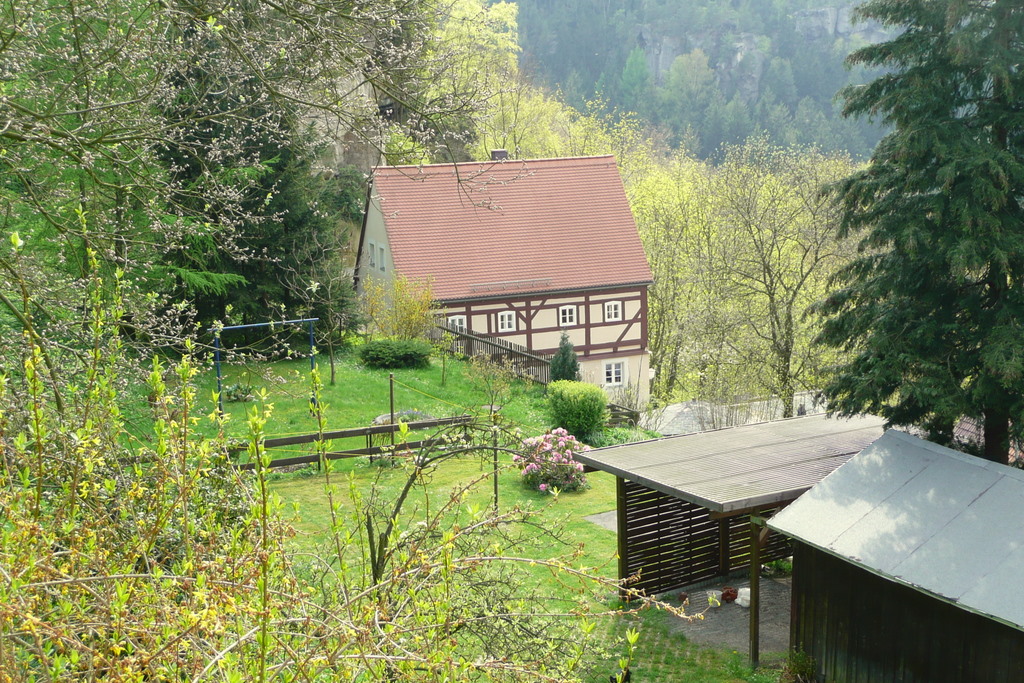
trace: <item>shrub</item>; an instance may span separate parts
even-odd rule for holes
[[[601,430],[593,433],[588,439],[588,443],[593,447],[597,448],[636,442],[657,438],[661,436],[658,432],[637,427],[616,427]]]
[[[550,364],[550,379],[552,382],[562,380],[578,381],[580,379],[579,366],[577,355],[569,338],[567,333],[563,332],[561,338],[557,352],[551,359]]]
[[[369,332],[386,337],[411,340],[423,337],[434,328],[435,321],[433,296],[430,282],[411,281],[399,275],[392,280],[384,280],[370,278],[364,283],[363,306],[363,315],[368,320],[367,328]]]
[[[815,660],[810,656],[802,652],[793,650],[789,654],[788,659],[779,679],[780,683],[809,683],[815,680],[816,670]]]
[[[607,395],[600,387],[586,383],[561,380],[548,384],[548,406],[550,417],[554,426],[566,429],[570,433],[584,439],[602,428],[607,420]]]
[[[590,448],[581,443],[564,429],[559,428],[542,436],[523,440],[524,453],[514,455],[514,460],[522,469],[522,483],[529,488],[549,493],[576,491],[586,488],[586,478],[583,472],[583,465],[574,460],[574,454],[584,452]]]
[[[369,342],[359,348],[359,356],[362,363],[369,367],[389,369],[400,368],[420,368],[428,366],[431,353],[431,347],[429,343],[419,340],[401,340],[388,339]]]
[[[224,387],[224,399],[229,402],[250,402],[254,400],[255,394],[253,386],[250,384],[235,383]]]

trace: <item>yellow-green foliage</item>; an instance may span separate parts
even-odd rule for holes
[[[651,365],[656,371],[654,393],[665,398],[701,398],[721,403],[774,395],[784,398],[799,390],[815,388],[822,369],[833,357],[810,343],[817,327],[814,319],[804,316],[808,307],[826,294],[829,278],[848,257],[848,247],[836,237],[837,215],[831,199],[821,188],[849,173],[853,167],[847,158],[823,155],[812,149],[778,149],[761,140],[725,150],[725,159],[717,166],[682,153],[668,161],[650,165],[627,188],[656,282],[650,290],[650,327]]]
[[[495,420],[439,434],[413,458],[395,457],[398,491],[384,496],[371,484],[339,481],[325,462],[320,476],[329,507],[323,545],[296,552],[268,478],[269,456],[262,447],[273,411],[263,391],[247,414],[247,459],[256,469],[245,473],[226,462],[227,443],[198,436],[194,379],[200,366],[187,343],[184,357],[170,369],[155,360],[147,381],[153,429],[141,440],[130,436],[118,400],[135,378],[116,331],[122,312],[98,281],[89,293],[90,317],[82,322],[93,342],[81,352],[86,368],[73,388],[48,369],[42,348],[27,333],[23,347],[9,349],[9,376],[0,374],[0,668],[4,682],[53,680],[156,681],[207,680],[246,681],[543,680],[589,679],[593,653],[580,629],[593,598],[588,592],[589,574],[570,568],[564,559],[518,558],[510,549],[575,547],[551,535],[555,526],[533,520],[538,511],[463,504],[473,481],[461,482],[453,493],[436,496],[427,490],[433,474],[447,462],[506,452],[521,440]],[[530,576],[541,565],[560,576],[560,597],[539,599]],[[310,401],[322,434],[324,401]],[[317,373],[311,375],[312,396],[323,398]],[[325,454],[329,444],[321,439],[315,452]],[[55,401],[63,393],[74,401]]]
[[[370,278],[365,282],[362,298],[363,309],[367,322],[368,331],[373,334],[396,339],[409,340],[423,338],[434,325],[434,304],[430,282],[413,282],[400,274],[389,280]]]

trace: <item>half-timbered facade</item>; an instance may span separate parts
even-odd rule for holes
[[[396,272],[414,281],[428,282],[451,327],[519,344],[540,355],[556,351],[562,332],[567,332],[579,356],[583,379],[613,390],[633,385],[646,398],[649,382],[647,340],[647,288],[652,278],[613,156],[431,165],[419,167],[381,167],[375,170],[360,242],[360,255],[356,271],[357,285],[367,278],[392,278]]]

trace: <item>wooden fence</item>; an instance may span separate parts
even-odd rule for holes
[[[628,587],[653,594],[726,574],[750,565],[750,528],[747,514],[715,520],[708,509],[670,496],[637,483],[619,478],[617,484],[619,575],[622,579],[635,576],[640,577]],[[787,557],[792,553],[787,537],[773,533],[761,553],[762,563]],[[762,515],[769,516],[774,512],[774,508],[761,511]]]
[[[339,430],[315,434],[297,435],[264,440],[264,448],[268,450],[289,446],[308,444],[321,440],[325,441],[329,440],[362,437],[366,437],[366,447],[362,448],[328,452],[324,456],[327,460],[331,460],[369,455],[377,455],[391,451],[390,435],[399,431],[400,425],[391,424]],[[454,417],[406,423],[410,431],[468,424],[474,418],[468,414]],[[273,459],[268,467],[272,468],[320,462],[320,454],[315,454]],[[403,444],[405,448],[414,449],[443,443],[444,439],[428,438]],[[246,450],[247,446],[238,446],[227,450],[230,457]],[[245,463],[238,466],[244,470],[252,469],[256,466],[252,463]]]
[[[446,333],[450,335],[451,343],[451,352],[467,356],[482,355],[489,357],[492,361],[504,364],[515,372],[517,376],[545,385],[550,384],[550,356],[542,356],[533,353],[524,346],[508,342],[501,338],[484,337],[453,328],[444,323],[438,323],[436,328],[429,334],[434,341],[440,341]],[[608,403],[609,418],[607,423],[609,427],[635,427],[639,423],[640,415],[638,411],[613,403]]]
[[[485,337],[453,328],[445,324],[438,324],[429,336],[435,341],[441,341],[447,333],[451,341],[450,349],[452,353],[470,357],[478,355],[486,356],[492,361],[509,367],[520,377],[545,385],[550,382],[550,357],[535,354],[522,345],[512,343],[497,337]]]
[[[608,408],[609,416],[607,422],[608,427],[635,427],[639,424],[640,416],[640,412],[614,403],[609,403]]]

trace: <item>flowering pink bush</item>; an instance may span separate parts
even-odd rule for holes
[[[581,443],[564,429],[558,428],[542,436],[523,440],[523,452],[513,457],[522,470],[522,482],[528,487],[542,492],[567,491],[577,491],[586,488],[586,478],[583,472],[583,465],[575,461],[574,455],[589,450],[589,447]]]

